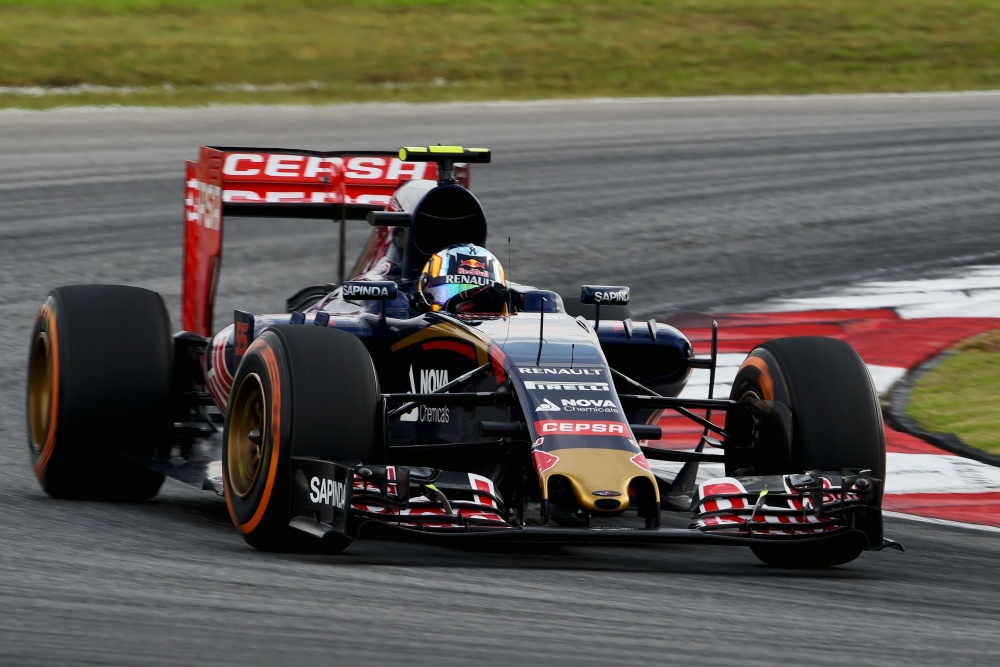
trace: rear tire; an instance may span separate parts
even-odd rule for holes
[[[237,371],[227,410],[222,454],[224,491],[230,516],[246,542],[257,549],[272,551],[343,551],[352,541],[343,536],[329,537],[323,542],[289,527],[290,480],[289,471],[291,458],[296,456],[373,462],[377,457],[376,435],[379,386],[369,353],[357,337],[331,328],[301,325],[270,328],[252,342]]]
[[[136,287],[105,285],[80,285],[59,288],[50,292],[35,321],[28,366],[27,399],[28,445],[34,471],[44,491],[53,497],[98,500],[145,500],[157,495],[164,476],[122,457],[129,454],[148,455],[169,438],[171,425],[169,411],[173,357],[169,318],[160,294]]]
[[[845,469],[869,469],[874,477],[885,480],[885,438],[878,397],[866,365],[851,345],[838,340],[820,337],[793,337],[765,342],[752,351],[737,373],[730,395],[730,400],[750,400],[759,399],[784,403],[791,409],[793,428],[790,451],[780,448],[752,447],[738,454],[727,451],[726,473],[733,474],[736,467],[751,468],[750,474],[765,475],[802,473],[809,470],[824,470],[838,473]],[[819,568],[842,564],[855,559],[868,545],[868,540],[855,533],[856,538],[833,544],[767,545],[750,547],[762,562],[775,566]],[[876,512],[856,517],[856,528],[881,539],[881,514]],[[747,425],[737,423],[735,418],[727,418],[726,430],[733,434]],[[753,438],[742,433],[747,442]]]

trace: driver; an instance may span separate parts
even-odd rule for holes
[[[483,247],[465,243],[450,246],[432,255],[425,266],[419,279],[417,296],[418,302],[425,310],[436,311],[492,313],[504,313],[508,295],[503,268],[495,256]]]

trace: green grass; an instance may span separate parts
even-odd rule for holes
[[[927,431],[954,434],[967,444],[995,454],[1000,454],[1000,330],[996,330],[965,342],[956,349],[955,354],[947,358],[919,379],[912,390],[907,415]]]
[[[70,86],[82,84],[138,87],[132,94],[92,92],[78,95],[37,97],[0,92],[0,106],[46,107],[65,104],[194,104],[236,102],[424,101],[619,96],[823,93],[881,91],[920,91],[1000,88],[1000,3],[996,0],[622,0],[559,2],[536,0],[107,0],[0,0],[0,86]],[[293,84],[290,90],[246,91],[216,88],[230,84]]]

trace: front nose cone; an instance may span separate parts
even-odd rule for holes
[[[655,490],[656,484],[653,474],[632,460],[637,453],[622,450],[575,448],[555,450],[551,453],[558,456],[558,463],[544,472],[543,481],[544,497],[549,498],[549,482],[553,476],[560,476],[568,481],[574,497],[581,509],[592,512],[621,512],[629,508],[629,485],[637,478],[648,479]]]

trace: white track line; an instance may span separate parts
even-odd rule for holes
[[[1000,527],[990,526],[921,516],[892,511],[883,510],[882,513],[884,517],[927,523],[951,527],[961,528],[986,532],[1000,533]]]
[[[873,280],[815,296],[779,299],[748,308],[748,312],[777,312],[848,309],[892,308],[904,319],[943,317],[1000,317],[1000,266],[994,265],[964,267],[943,277],[914,280],[890,281]]]
[[[1000,90],[968,90],[964,91],[946,91],[831,94],[755,95],[618,97],[590,97],[574,99],[502,100],[473,103],[494,105],[498,104],[522,106],[609,103],[648,103],[652,104],[702,102],[790,100],[869,99],[992,97],[1000,96]],[[168,82],[152,86],[111,86],[89,83],[85,83],[69,86],[0,86],[0,94],[20,95],[36,97],[49,96],[68,96],[95,93],[127,95],[154,91],[197,90],[212,92],[294,92],[306,90],[320,90],[332,86],[331,82],[313,81],[294,83],[253,84],[249,83],[231,83],[203,86],[175,84]],[[440,77],[418,82],[390,82],[367,86],[371,89],[443,88],[453,86],[451,82]],[[464,104],[468,102],[456,102],[444,104]]]

